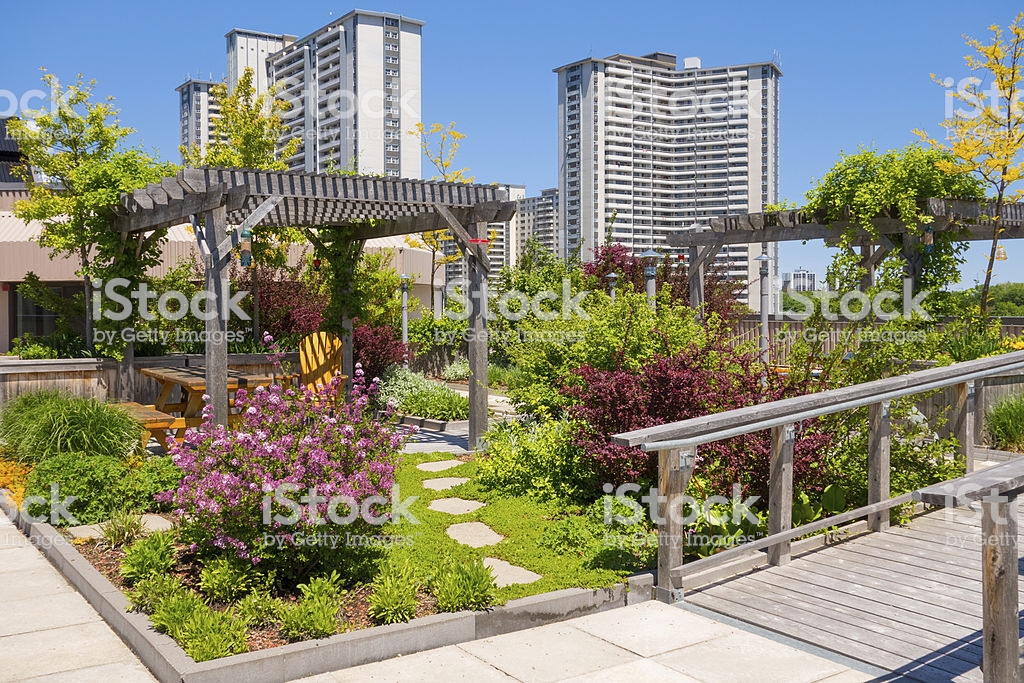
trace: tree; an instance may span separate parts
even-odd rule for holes
[[[8,129],[18,140],[23,160],[18,172],[26,184],[30,198],[16,203],[13,213],[24,221],[36,220],[44,224],[39,243],[51,250],[51,258],[60,255],[78,258],[80,267],[77,273],[83,280],[86,304],[92,300],[92,281],[125,277],[134,284],[142,280],[147,269],[159,262],[166,229],[125,238],[111,227],[114,216],[111,207],[118,202],[121,194],[157,181],[176,172],[173,164],[159,162],[141,149],[125,146],[125,141],[135,130],[121,125],[111,96],[97,102],[93,96],[95,81],[85,82],[81,74],[67,87],[62,86],[57,77],[44,71],[42,80],[47,84],[56,105],[50,110],[27,111],[27,120],[12,119],[7,122]],[[85,339],[88,350],[94,350],[92,306],[85,305]]]
[[[933,147],[948,153],[951,158],[940,160],[936,165],[946,172],[975,174],[995,193],[994,215],[990,216],[992,232],[988,266],[980,300],[981,313],[987,315],[993,268],[1002,227],[1002,215],[1005,204],[1024,196],[1024,190],[1011,187],[1024,177],[1024,104],[1020,100],[1024,83],[1024,11],[1008,26],[1009,38],[1004,38],[1004,30],[995,24],[991,26],[991,42],[987,44],[964,35],[965,43],[977,54],[964,56],[968,68],[992,80],[985,90],[983,79],[976,77],[966,78],[958,89],[949,93],[954,100],[968,106],[967,110],[959,108],[941,124],[947,131],[945,142],[932,138],[919,129],[913,132]],[[951,84],[932,75],[933,80],[946,87]]]
[[[454,120],[446,128],[439,123],[432,123],[428,129],[423,123],[417,123],[414,130],[409,133],[418,137],[424,154],[437,170],[439,175],[432,176],[430,180],[443,180],[447,182],[472,183],[474,176],[467,176],[468,168],[454,169],[453,165],[460,143],[466,136],[455,129]],[[445,254],[444,245],[453,241],[449,230],[424,231],[418,236],[411,235],[406,237],[406,241],[411,247],[430,250],[432,259],[431,273],[430,310],[434,312],[434,285],[437,271],[440,266],[459,261],[462,257],[461,251],[456,244],[453,253]]]
[[[251,67],[246,67],[232,91],[225,82],[211,86],[211,96],[219,106],[220,113],[213,121],[213,134],[205,152],[197,146],[179,148],[188,167],[203,166],[285,171],[289,168],[285,160],[296,154],[301,143],[299,137],[294,137],[279,147],[279,141],[286,128],[281,115],[290,109],[290,103],[276,98],[276,89],[272,85],[265,94],[256,95],[253,83],[255,74]],[[286,266],[288,245],[303,240],[302,231],[287,227],[257,226],[252,229],[251,251],[253,268],[266,267],[275,270]],[[259,277],[252,277],[252,294],[253,300],[252,331],[254,340],[261,340]]]
[[[911,253],[905,253],[906,243],[894,239],[894,250],[879,266],[878,287],[902,292],[903,267],[908,260],[920,258],[920,279],[914,285],[919,289],[939,290],[959,281],[965,243],[959,233],[951,230],[930,234],[928,229],[932,218],[923,213],[920,201],[932,197],[980,198],[983,194],[981,184],[969,173],[944,171],[939,167],[953,158],[948,153],[915,144],[882,153],[865,147],[854,154],[841,154],[840,159],[807,193],[805,210],[818,213],[823,221],[830,223],[848,219],[852,225],[841,234],[840,251],[834,259],[827,278],[829,287],[837,291],[856,290],[866,272],[853,248],[858,228],[878,237],[878,231],[872,221],[877,218],[895,219],[905,223],[907,232],[918,240]],[[931,245],[926,245],[926,238],[930,238]]]

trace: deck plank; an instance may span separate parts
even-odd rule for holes
[[[909,524],[878,533],[864,535],[796,557],[786,566],[763,568],[686,593],[686,602],[828,649],[919,681],[982,681],[977,664],[980,659],[982,638],[981,550],[973,535],[980,532],[980,523],[963,517],[950,518],[942,511],[916,517]],[[947,534],[963,541],[950,542]]]

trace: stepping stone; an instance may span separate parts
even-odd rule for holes
[[[437,491],[443,490],[460,485],[469,481],[469,478],[449,477],[443,477],[424,480],[421,482],[424,488]]]
[[[102,534],[99,524],[89,524],[70,527],[66,530],[71,534],[74,539],[84,539],[89,540],[101,538]]]
[[[483,563],[491,572],[495,576],[496,584],[499,588],[514,584],[526,584],[534,582],[542,578],[542,576],[524,568],[513,565],[501,559],[488,557],[483,559]]]
[[[449,526],[446,532],[451,538],[462,544],[476,548],[493,545],[501,541],[504,537],[498,534],[485,524],[478,522],[469,522],[456,524]]]
[[[461,499],[457,497],[451,498],[443,498],[434,500],[428,505],[428,509],[455,515],[467,514],[483,507],[485,503],[477,501]]]
[[[444,460],[442,461],[425,462],[417,465],[418,470],[430,472],[438,472],[450,469],[458,466],[464,464],[461,460]]]
[[[142,520],[146,529],[150,531],[163,531],[170,530],[173,526],[172,522],[159,515],[148,513],[142,515]]]

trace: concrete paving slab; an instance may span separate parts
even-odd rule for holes
[[[436,499],[428,505],[428,509],[455,515],[467,514],[485,506],[484,502],[463,499],[456,497],[451,498],[446,498]]]
[[[335,672],[331,680],[347,683],[413,681],[420,683],[502,683],[514,680],[489,664],[452,645],[442,648],[408,655],[384,661]]]
[[[17,600],[62,593],[74,592],[73,588],[56,570],[50,571],[42,571],[35,569],[29,569],[13,572],[3,572],[3,579],[4,586],[3,595],[5,600]]]
[[[88,524],[68,527],[67,531],[71,534],[73,538],[90,540],[97,539],[102,537],[102,532],[100,524]]]
[[[619,610],[611,610],[582,617],[573,621],[575,627],[645,657],[650,657],[732,633],[733,629],[712,620],[657,601],[647,601]]]
[[[0,568],[5,574],[20,571],[44,571],[52,566],[39,552],[36,548],[30,544],[25,546],[11,546],[0,551]],[[2,595],[2,588],[0,588],[0,595]]]
[[[848,667],[748,632],[736,630],[729,634],[672,651],[654,658],[657,662],[707,683],[809,683],[846,671]]]
[[[0,551],[5,551],[11,549],[18,548],[31,547],[29,540],[15,527],[8,522],[8,524],[0,528]]]
[[[700,681],[670,668],[648,659],[643,659],[564,680],[563,683],[621,683],[627,681],[642,681],[646,683],[701,683]]]
[[[142,515],[142,520],[146,529],[150,531],[165,531],[173,528],[173,523],[161,516],[156,514],[147,513]]]
[[[487,557],[483,559],[483,564],[489,569],[494,576],[496,583],[499,588],[515,584],[526,584],[534,582],[542,578],[542,576],[525,568],[513,565],[506,561],[496,558]]]
[[[469,481],[469,478],[451,477],[444,477],[440,478],[426,479],[421,482],[424,488],[437,491],[444,490],[460,485]]]
[[[59,672],[59,680],[63,683],[149,683],[156,680],[141,663],[132,664],[124,663],[114,663],[70,671]],[[19,683],[35,683],[52,682],[55,677],[51,675],[46,675],[19,680]]]
[[[416,468],[422,471],[433,472],[438,472],[447,470],[458,466],[464,464],[462,461],[452,459],[450,460],[424,462],[417,465]]]
[[[0,662],[2,662],[5,680],[18,680],[35,677],[64,680],[64,673],[103,665],[118,664],[133,666],[140,664],[122,642],[103,621],[50,629],[4,637],[0,637]]]
[[[462,544],[477,548],[496,544],[505,538],[498,534],[485,524],[478,522],[467,522],[450,525],[446,531],[451,538]]]
[[[4,618],[0,622],[0,637],[14,635],[53,628],[100,621],[100,617],[92,607],[77,592],[66,592],[44,596],[30,596],[26,598],[13,600],[4,599],[2,605]]]
[[[546,683],[585,675],[640,659],[637,655],[562,623],[539,627],[461,644],[458,647],[525,683]]]

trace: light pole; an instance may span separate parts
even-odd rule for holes
[[[639,256],[646,262],[645,271],[647,301],[652,311],[656,309],[656,283],[655,285],[656,271],[655,260],[661,256],[658,252],[653,249],[649,249]]]
[[[606,281],[607,280],[609,288],[609,292],[611,300],[614,304],[616,297],[616,286],[617,280],[619,276],[613,272],[605,276]]]
[[[402,342],[406,347],[406,351],[408,346],[408,305],[410,276],[404,273],[400,276],[402,299]],[[407,351],[405,355],[404,365],[407,369],[409,364]]]
[[[769,297],[768,285],[769,263],[770,259],[767,253],[767,249],[766,245],[762,245],[762,253],[754,259],[759,262],[760,286],[760,349],[762,362],[767,364],[769,359],[769,341],[768,330],[769,324],[768,319]]]

